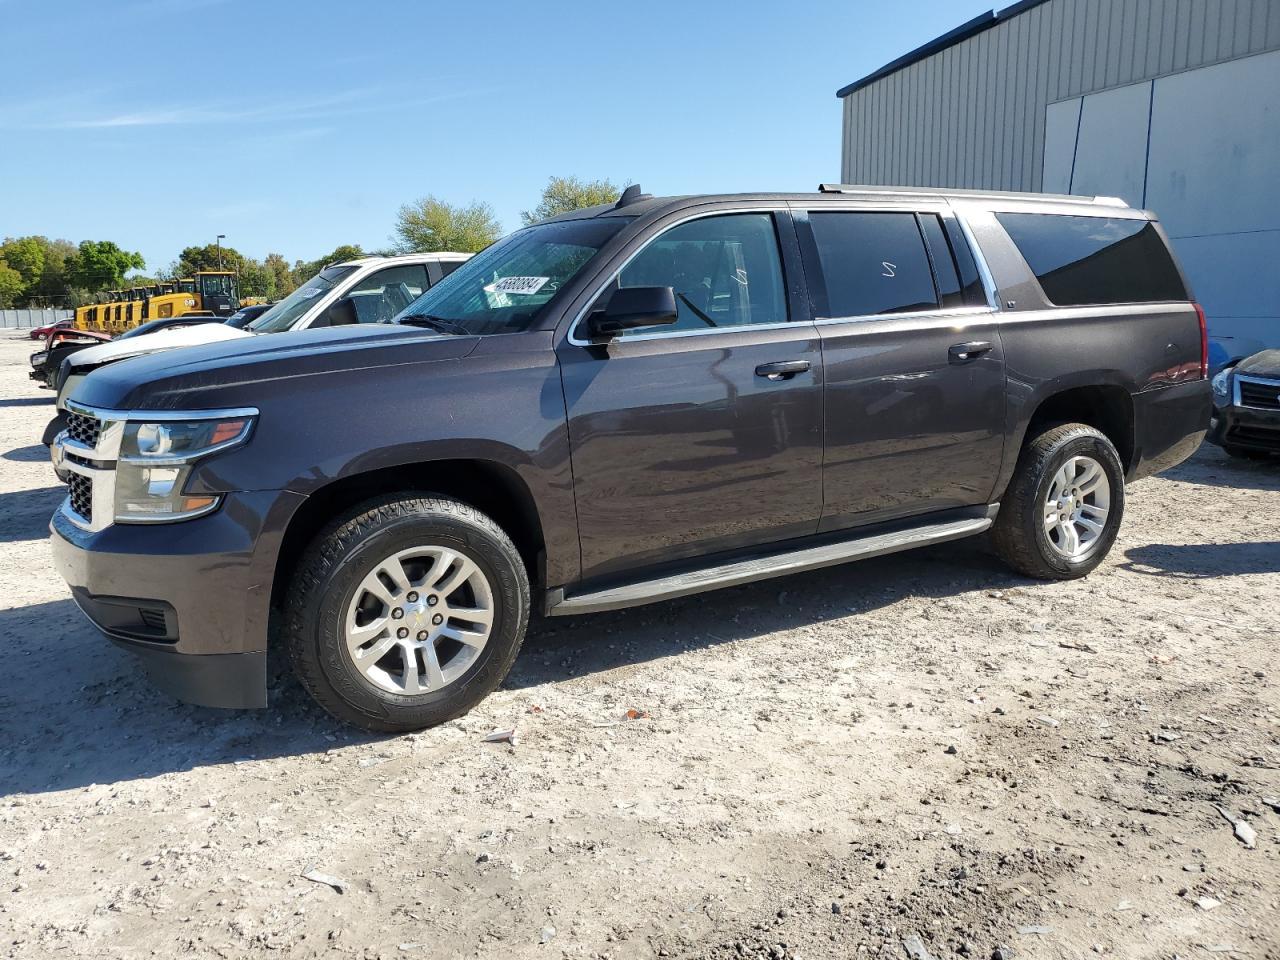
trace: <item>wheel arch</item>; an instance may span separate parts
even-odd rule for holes
[[[545,539],[540,514],[532,492],[517,470],[502,462],[480,459],[441,459],[378,468],[343,476],[309,492],[307,497],[290,518],[277,553],[272,579],[271,605],[278,610],[300,556],[318,533],[341,513],[371,499],[389,494],[431,494],[464,502],[491,517],[506,532],[520,552],[532,585],[542,585],[544,579]]]
[[[1045,397],[1039,402],[1029,417],[1019,447],[1041,429],[1052,424],[1074,422],[1094,427],[1106,436],[1116,449],[1126,473],[1132,468],[1135,450],[1135,435],[1134,404],[1131,394],[1125,387],[1110,383],[1096,383],[1066,388]]]
[[[1003,498],[1013,477],[1019,457],[1028,439],[1045,427],[1055,423],[1078,422],[1091,426],[1103,433],[1116,448],[1127,477],[1132,479],[1137,462],[1135,405],[1131,389],[1119,377],[1097,376],[1053,383],[1016,406],[1001,474],[994,488],[997,500]]]

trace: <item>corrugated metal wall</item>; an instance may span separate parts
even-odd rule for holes
[[[1280,48],[1280,0],[1049,0],[987,30],[845,96],[841,181],[851,183],[1041,190],[1046,106],[1055,101]]]

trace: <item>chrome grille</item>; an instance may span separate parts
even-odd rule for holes
[[[1261,409],[1280,410],[1280,381],[1247,379],[1241,376],[1238,380],[1239,397],[1241,405]]]
[[[67,415],[67,432],[70,439],[92,448],[97,446],[101,429],[100,421],[96,418],[69,411]]]
[[[68,481],[70,504],[70,509],[87,523],[92,523],[92,479],[79,473],[71,472]]]

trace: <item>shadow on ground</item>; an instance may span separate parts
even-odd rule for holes
[[[1126,562],[1119,564],[1124,569],[1151,576],[1171,576],[1187,579],[1201,579],[1280,572],[1280,540],[1252,543],[1168,545],[1170,544],[1150,544],[1132,548],[1125,552]]]
[[[49,448],[39,443],[23,447],[15,448],[3,454],[3,459],[15,462],[48,462],[50,457]]]
[[[66,495],[66,488],[60,484],[49,487],[6,492],[0,492],[0,544],[43,539],[48,536],[50,518]]]
[[[1218,447],[1205,442],[1194,456],[1178,466],[1160,475],[1165,478],[1199,485],[1280,492],[1280,456],[1257,460],[1239,459],[1230,457]]]
[[[567,669],[573,675],[591,674],[687,651],[779,632],[871,611],[911,596],[941,598],[976,590],[1004,589],[1029,582],[1004,567],[977,539],[824,569],[623,611],[585,616],[541,619],[532,623],[522,653],[505,686],[519,689],[564,679]]]
[[[0,752],[0,781],[6,794],[32,794],[155,777],[168,773],[247,760],[321,752],[337,745],[372,741],[378,739],[339,725],[311,703],[296,684],[274,664],[270,711],[222,711],[181,704],[151,686],[135,657],[112,644],[85,620],[71,600],[67,599],[0,611],[0,640],[6,651],[6,669],[0,673],[0,730],[5,731]]]
[[[154,777],[168,773],[244,760],[318,753],[342,744],[375,743],[380,739],[343,726],[315,706],[279,663],[273,665],[270,707],[267,711],[220,711],[183,705],[154,689],[131,655],[107,642],[82,617],[69,599],[0,611],[0,641],[6,649],[6,670],[0,673],[0,725],[8,745],[0,748],[0,780],[10,793],[31,794]],[[535,621],[506,688],[521,689],[678,655],[686,651],[792,629],[880,607],[910,595],[947,596],[969,590],[998,588],[1023,583],[974,544],[953,544],[899,557],[884,558],[616,613]]]

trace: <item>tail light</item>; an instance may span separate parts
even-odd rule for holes
[[[1209,368],[1209,345],[1206,316],[1202,306],[1197,303],[1193,303],[1198,319],[1201,346],[1200,361],[1200,379],[1207,379]]]

